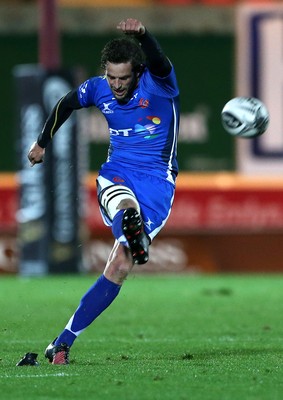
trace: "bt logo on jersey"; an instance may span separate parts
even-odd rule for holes
[[[134,130],[132,128],[126,129],[121,129],[117,130],[115,129],[109,128],[110,135],[117,136],[131,136],[130,133],[130,132]]]

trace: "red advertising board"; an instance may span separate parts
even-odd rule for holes
[[[225,191],[219,191],[206,189],[196,190],[185,190],[181,189],[177,191],[176,198],[169,222],[168,220],[167,229],[192,231],[197,230],[245,230],[272,229],[283,228],[283,191],[274,190],[270,191],[262,190],[250,190],[240,191],[236,189]]]
[[[283,183],[279,178],[266,180],[247,178],[231,174],[191,175],[181,175],[178,179],[175,200],[170,217],[165,228],[151,246],[150,262],[137,271],[179,272],[183,271],[198,272],[273,272],[283,271],[281,264],[283,257]],[[87,176],[85,187],[85,225],[89,234],[84,242],[86,267],[86,271],[95,272],[103,270],[113,242],[110,230],[103,224],[97,202],[95,182],[95,174]],[[0,176],[0,271],[9,272],[17,272],[17,226],[18,188],[16,176]]]
[[[12,231],[16,229],[16,214],[18,207],[18,186],[16,176],[11,174],[1,174],[0,177],[0,231]]]
[[[246,178],[231,174],[192,175],[181,174],[177,182],[177,188],[173,207],[168,221],[164,230],[172,232],[195,232],[212,230],[223,231],[251,231],[265,229],[283,229],[283,179],[273,179]],[[86,221],[91,231],[105,229],[101,219],[97,204],[95,184],[95,179],[90,176],[87,181],[87,199],[86,210],[87,216]]]
[[[222,231],[235,231],[274,230],[283,229],[283,180],[277,179],[262,180],[249,178],[243,178],[236,175],[217,174],[207,175],[181,175],[178,179],[175,199],[171,214],[165,228],[166,231],[183,232],[189,232],[213,230]],[[18,203],[18,188],[16,176],[12,175],[1,175],[0,180],[0,231],[15,230],[17,225],[16,218]],[[91,232],[105,231],[109,230],[102,222],[96,196],[95,175],[89,175],[86,180],[85,209],[85,223]]]

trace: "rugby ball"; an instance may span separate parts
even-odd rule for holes
[[[267,129],[269,122],[269,113],[264,103],[258,99],[253,97],[235,97],[226,103],[221,113],[222,124],[225,130],[231,135],[244,138],[254,138],[263,134]]]

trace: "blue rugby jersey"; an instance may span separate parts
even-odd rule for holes
[[[78,89],[78,97],[82,107],[96,106],[104,115],[108,123],[110,140],[107,162],[114,161],[123,167],[146,172],[174,183],[178,171],[177,156],[177,140],[179,124],[179,91],[173,66],[171,72],[168,77],[162,78],[152,75],[146,68],[141,76],[137,87],[128,103],[119,103],[115,98],[104,75],[91,78],[80,85]]]

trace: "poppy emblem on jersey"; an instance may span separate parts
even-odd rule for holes
[[[113,178],[114,183],[115,182],[125,182],[124,179],[120,178],[122,177],[116,176]]]
[[[139,100],[139,106],[142,108],[147,108],[149,105],[149,100],[142,98]]]

